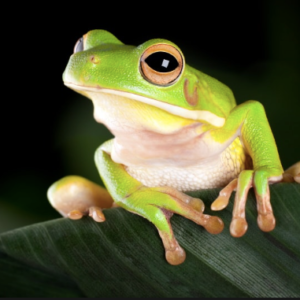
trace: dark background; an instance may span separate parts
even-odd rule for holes
[[[140,2],[139,7],[133,3],[120,5],[117,1],[106,4],[100,2],[82,3],[80,7],[70,6],[64,10],[60,7],[45,3],[41,6],[30,7],[28,3],[23,6],[16,5],[7,12],[9,21],[2,26],[2,71],[0,173],[0,232],[28,224],[59,217],[47,201],[46,191],[53,182],[66,175],[77,174],[101,184],[93,159],[94,151],[110,135],[103,126],[94,121],[92,115],[92,103],[65,87],[62,82],[62,74],[78,38],[91,29],[105,29],[111,32],[126,44],[138,45],[149,39],[162,38],[171,40],[183,50],[187,63],[227,84],[233,90],[238,104],[251,99],[259,100],[265,107],[277,143],[284,168],[300,159],[300,28],[299,24],[300,6],[297,0],[275,1],[224,1],[196,2],[182,2],[180,6],[172,2],[168,4]]]

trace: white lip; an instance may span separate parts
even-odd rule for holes
[[[217,116],[209,111],[195,110],[190,110],[164,102],[138,95],[132,93],[98,87],[97,88],[78,85],[73,83],[65,82],[64,84],[70,88],[79,91],[85,91],[94,93],[98,91],[102,93],[114,94],[138,101],[157,107],[174,115],[180,116],[184,118],[201,121],[205,121],[217,127],[221,127],[225,124],[225,119]]]

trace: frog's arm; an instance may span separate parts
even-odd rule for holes
[[[283,171],[278,153],[276,144],[271,130],[262,104],[256,101],[248,101],[237,106],[232,110],[223,127],[210,129],[210,138],[212,143],[225,143],[235,137],[239,136],[246,150],[252,159],[253,165],[253,170],[245,170],[240,173],[239,177],[231,182],[220,192],[220,196],[212,205],[213,210],[223,209],[228,204],[228,200],[233,190],[237,190],[235,198],[233,213],[233,217],[230,228],[230,231],[233,236],[240,237],[247,231],[247,223],[245,217],[245,208],[248,191],[253,186],[256,194],[258,215],[258,224],[262,231],[271,231],[275,226],[275,220],[270,202],[270,195],[268,183],[280,181],[282,178]]]
[[[216,217],[203,214],[204,206],[203,202],[199,199],[193,198],[180,192],[173,188],[169,187],[160,187],[150,188],[143,186],[140,182],[133,178],[126,172],[125,167],[112,161],[110,154],[113,139],[99,147],[95,155],[96,164],[103,180],[108,190],[118,205],[151,221],[156,227],[163,242],[165,249],[166,258],[169,263],[175,265],[182,263],[185,259],[185,252],[179,245],[174,236],[170,222],[170,218],[174,212],[189,219],[202,226],[211,233],[216,234],[222,231],[224,226],[222,220]]]

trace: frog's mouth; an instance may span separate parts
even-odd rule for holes
[[[225,119],[214,114],[208,111],[200,110],[190,110],[177,106],[164,102],[154,99],[131,93],[127,92],[110,89],[104,88],[98,87],[100,86],[95,87],[83,86],[67,82],[63,82],[66,86],[80,93],[89,98],[91,98],[89,94],[98,92],[117,95],[123,97],[134,100],[156,107],[165,111],[171,114],[179,116],[188,119],[195,120],[199,122],[203,122],[208,123],[216,127],[221,127],[225,124]]]

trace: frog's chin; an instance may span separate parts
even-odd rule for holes
[[[217,127],[222,127],[225,122],[225,118],[220,117],[208,111],[202,110],[190,110],[177,106],[164,102],[154,99],[131,93],[117,90],[98,87],[94,87],[84,86],[68,82],[64,82],[65,85],[79,93],[84,95],[91,99],[90,93],[102,93],[118,95],[124,97],[134,100],[156,107],[165,111],[173,115],[179,116],[183,118],[194,120],[201,122],[205,122]]]

